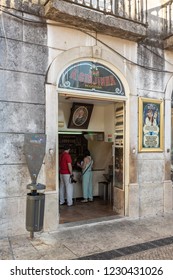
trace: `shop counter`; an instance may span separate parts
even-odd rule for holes
[[[81,198],[83,197],[82,190],[82,179],[81,172],[77,171],[74,171],[73,174],[74,174],[74,178],[77,182],[73,184],[74,188],[72,189],[74,189],[73,194],[73,198]]]
[[[96,169],[92,171],[93,175],[93,196],[99,196],[99,191],[98,182],[101,181],[105,180],[104,175],[103,175],[105,171],[104,169]],[[80,171],[74,171],[73,174],[74,174],[74,178],[77,182],[73,184],[74,186],[74,190],[73,197],[76,198],[81,198],[83,197],[82,186],[82,176]]]

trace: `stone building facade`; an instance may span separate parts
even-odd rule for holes
[[[59,92],[63,96],[65,91],[59,90],[58,83],[62,74],[69,66],[81,61],[96,61],[106,66],[119,77],[125,89],[125,97],[109,97],[112,102],[125,102],[125,133],[124,164],[125,176],[123,189],[114,189],[114,208],[122,215],[132,217],[140,217],[151,215],[163,214],[173,210],[172,197],[171,164],[171,106],[173,75],[172,66],[173,62],[171,28],[171,14],[168,8],[172,5],[172,1],[148,1],[148,6],[144,5],[141,15],[138,19],[134,19],[132,14],[126,17],[127,11],[120,10],[119,16],[112,16],[108,10],[106,15],[102,10],[88,8],[83,1],[27,0],[1,0],[0,7],[0,126],[0,183],[1,187],[0,200],[0,236],[25,233],[26,201],[26,187],[31,181],[24,154],[24,134],[29,133],[43,133],[47,134],[46,155],[37,181],[46,184],[46,197],[44,227],[44,231],[52,231],[57,229],[59,225],[59,208],[58,203],[59,191],[58,168],[58,124],[62,120],[58,110]],[[159,106],[163,105],[163,111],[159,113],[162,121],[162,130],[159,135],[162,146],[158,149],[139,149],[141,120],[139,116],[141,108],[138,101],[142,97],[151,102],[158,101]],[[111,4],[111,1],[99,1],[105,3]],[[122,8],[123,1],[117,1]],[[99,94],[94,97],[102,99]],[[112,114],[108,122],[114,118]],[[132,1],[134,5],[139,1]],[[105,130],[108,136],[110,132]],[[86,97],[90,98],[89,92]],[[66,93],[71,94],[68,89]]]

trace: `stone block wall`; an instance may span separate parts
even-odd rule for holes
[[[25,159],[23,147],[24,143],[24,133],[45,133],[45,89],[44,85],[48,62],[47,35],[47,27],[45,22],[41,21],[39,17],[29,15],[13,9],[5,9],[5,12],[0,12],[0,107],[0,150],[1,154],[0,161],[0,184],[1,188],[0,197],[0,225],[1,231],[0,236],[25,232],[25,221],[26,185],[31,182]],[[4,5],[10,4],[10,7],[16,7],[17,4],[22,6],[26,1],[2,1]],[[26,2],[31,3],[31,1]]]
[[[131,91],[129,99],[130,122],[129,143],[130,150],[129,171],[129,181],[126,186],[129,193],[129,199],[122,190],[116,190],[114,195],[117,202],[117,211],[123,215],[127,198],[129,201],[129,216],[146,216],[152,214],[162,213],[165,209],[169,210],[172,206],[172,202],[169,198],[172,190],[168,175],[165,177],[165,172],[169,173],[165,167],[165,156],[167,155],[167,165],[170,165],[169,154],[164,151],[160,153],[138,153],[138,96],[159,99],[165,99],[165,93],[170,76],[161,72],[166,69],[164,57],[165,52],[153,37],[138,43],[130,44],[128,34],[122,30],[126,37],[125,41],[113,36],[108,36],[106,27],[106,34],[95,33],[95,39],[87,34],[62,26],[49,26],[49,60],[53,60],[57,66],[51,68],[45,96],[45,83],[48,66],[48,45],[47,41],[48,35],[46,22],[44,20],[44,5],[49,1],[45,0],[1,0],[0,13],[0,132],[0,184],[1,188],[0,199],[0,236],[23,233],[25,229],[25,218],[26,186],[30,181],[29,173],[26,165],[23,147],[24,141],[24,134],[29,132],[36,133],[45,133],[47,128],[51,151],[55,150],[52,139],[55,134],[57,97],[55,88],[57,73],[70,61],[85,57],[93,57],[92,47],[96,45],[96,38],[100,40],[102,60],[113,65],[123,73],[129,85]],[[46,162],[49,167],[41,170],[41,175],[45,176],[53,192],[48,193],[49,198],[46,203],[46,222],[50,230],[56,226],[52,217],[51,206],[58,209],[54,178],[56,174],[50,172],[51,166],[55,166],[55,155],[50,154]],[[121,55],[135,62],[135,66],[126,62]],[[165,139],[170,138],[169,132],[170,124],[165,135]],[[46,123],[46,114],[49,115],[49,127]],[[168,60],[173,61],[171,52]],[[106,43],[112,50],[107,50]],[[87,52],[82,53],[87,45]],[[152,70],[148,68],[158,69],[159,71]],[[61,20],[58,16],[55,20]],[[120,36],[115,32],[114,36]],[[132,153],[135,147],[136,153]],[[164,184],[165,179],[169,181]],[[116,20],[118,25],[120,20]],[[140,66],[136,66],[136,61]],[[54,60],[57,55],[58,59]]]
[[[40,14],[42,14],[44,10],[44,5],[49,1],[47,0],[1,0],[1,6],[4,7],[13,9],[13,8],[19,11],[32,12],[32,14],[42,15]]]
[[[139,216],[143,217],[144,216],[159,214],[164,213],[164,203],[165,191],[164,184],[166,171],[165,164],[165,158],[168,154],[165,147],[169,147],[167,143],[167,139],[171,138],[169,130],[163,129],[163,137],[164,147],[162,152],[158,152],[154,153],[152,151],[147,153],[147,152],[138,153],[137,158],[137,181],[139,185],[138,189],[139,201]],[[138,63],[142,66],[138,72],[137,86],[138,90],[138,95],[146,98],[158,100],[163,100],[164,114],[165,114],[166,95],[166,91],[167,83],[169,79],[169,74],[167,74],[165,70],[167,66],[165,56],[165,51],[159,46],[157,42],[157,38],[152,38],[151,34],[148,35],[151,36],[150,41],[148,40],[143,43],[138,45]],[[164,115],[160,117],[163,118],[164,126],[165,124]],[[170,171],[168,180],[170,180]],[[169,160],[168,166],[170,166],[170,162]]]

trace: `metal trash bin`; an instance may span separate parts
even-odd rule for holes
[[[25,134],[24,143],[24,151],[26,159],[32,182],[32,183],[27,185],[27,189],[31,190],[30,191],[27,195],[26,208],[26,230],[30,231],[30,237],[33,238],[34,236],[34,232],[41,231],[43,228],[44,213],[45,201],[45,196],[46,195],[41,192],[37,192],[43,190],[47,187],[45,185],[38,183],[37,185],[37,179],[39,171],[40,171],[43,160],[45,153],[46,140],[46,136],[45,134],[41,134],[29,133],[30,134]]]
[[[30,184],[26,186],[28,187],[27,188],[31,190],[31,192],[27,194],[26,209],[26,229],[31,232],[30,233],[31,238],[33,238],[35,232],[41,231],[43,228],[44,215],[45,201],[45,194],[43,193],[38,192],[38,190],[42,190],[45,189],[45,185],[41,184]]]
[[[31,194],[33,193],[29,193],[27,194],[26,213],[26,229],[31,232],[35,232],[40,231],[43,229],[44,209],[45,203],[45,194],[39,193],[38,193],[35,195]]]
[[[109,199],[108,197],[108,193],[109,189],[108,191],[109,183],[110,182],[105,181],[101,181],[99,182],[98,183],[99,191],[99,195],[104,201]]]

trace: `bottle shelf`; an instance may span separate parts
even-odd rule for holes
[[[72,162],[73,168],[77,169],[76,163],[78,159],[82,159],[84,155],[84,151],[88,148],[88,143],[87,141],[82,134],[80,135],[74,134],[76,135],[59,134],[59,157],[64,150],[65,145],[69,144],[71,146],[70,153],[70,154],[72,158]]]

